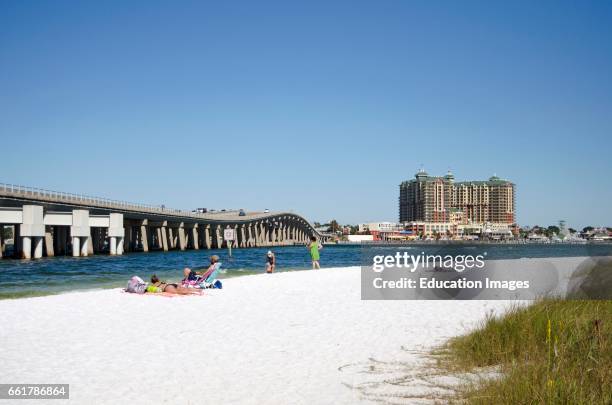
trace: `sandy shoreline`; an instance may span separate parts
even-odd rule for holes
[[[115,289],[0,301],[0,313],[5,323],[0,332],[1,381],[5,383],[70,383],[71,403],[269,403],[353,403],[363,399],[361,390],[366,382],[389,377],[364,373],[372,359],[384,362],[403,362],[402,369],[412,363],[417,367],[424,360],[417,354],[471,328],[490,311],[500,312],[510,304],[504,301],[361,301],[359,267],[248,276],[226,280],[224,290],[207,291],[205,296],[167,298],[130,295]],[[398,387],[377,385],[377,391],[392,392]]]

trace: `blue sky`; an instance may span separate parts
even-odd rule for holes
[[[471,2],[386,1],[382,2],[124,2],[4,1],[0,1],[0,131],[1,181],[181,208],[205,207],[292,209],[312,220],[350,222],[397,220],[398,183],[413,176],[422,165],[431,174],[444,174],[450,167],[458,180],[487,178],[494,173],[517,183],[517,211],[520,224],[549,224],[565,218],[571,226],[612,223],[612,139],[612,2]]]

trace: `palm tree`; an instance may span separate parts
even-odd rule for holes
[[[336,220],[334,219],[332,220],[331,220],[329,224],[331,232],[337,232],[340,230],[340,226]]]

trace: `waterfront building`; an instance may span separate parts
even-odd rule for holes
[[[421,236],[430,237],[437,235],[447,237],[456,235],[460,235],[458,224],[449,222],[436,222],[414,221],[404,223],[405,230],[410,232],[416,236]]]
[[[389,222],[381,221],[383,222],[379,222],[363,223],[359,224],[359,233],[372,232],[396,232],[402,230],[403,226],[399,223]]]
[[[382,241],[404,239],[414,236],[411,232],[406,232],[403,225],[398,223],[381,221],[383,222],[359,223],[359,234],[367,234],[372,236],[374,241]]]
[[[489,223],[510,225],[515,223],[515,185],[511,182],[494,176],[484,181],[467,181],[455,182],[454,176],[450,171],[444,176],[429,176],[422,168],[412,180],[405,181],[400,184],[399,205],[399,218],[401,223],[417,222],[432,223],[479,224]]]

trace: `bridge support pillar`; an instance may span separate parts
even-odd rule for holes
[[[248,228],[249,238],[249,245],[250,247],[254,247],[255,245],[255,226],[252,224],[250,224]]]
[[[46,252],[46,256],[49,257],[54,257],[54,242],[53,238],[52,229],[51,227],[46,227],[45,230],[44,245],[44,249]]]
[[[259,238],[258,246],[265,246],[265,226],[262,220],[259,225],[259,230],[258,234]]]
[[[220,225],[217,225],[215,228],[216,245],[215,247],[220,249],[223,245],[223,236],[221,233],[221,229]]]
[[[164,224],[164,226],[160,227],[162,247],[164,251],[168,251],[168,245],[167,232],[167,228]]]
[[[286,223],[283,222],[282,227],[282,239],[283,245],[285,245],[287,241],[288,237],[287,239],[288,232],[287,231],[287,227]]]
[[[72,239],[72,256],[74,257],[78,257],[80,254],[80,237],[76,236],[73,236]]]
[[[90,237],[82,237],[81,240],[81,256],[86,257],[87,257],[89,253],[90,241]]]
[[[143,249],[143,252],[148,252],[149,250],[148,227],[145,219],[140,227],[140,241],[142,245]]]
[[[195,224],[191,231],[193,243],[193,249],[195,250],[199,250],[199,225],[197,224]]]
[[[21,258],[23,259],[27,259],[27,260],[31,259],[31,250],[32,252],[31,237],[29,236],[22,236],[21,239]]]
[[[20,254],[22,259],[32,259],[32,242],[34,242],[34,257],[38,258],[42,257],[42,238],[45,234],[45,228],[43,218],[43,207],[35,205],[24,205],[22,208],[22,222],[19,226],[15,225],[15,229],[19,228],[21,239],[21,249]],[[17,235],[14,238],[15,244],[17,241]]]
[[[37,236],[33,238],[34,244],[34,253],[33,257],[36,259],[42,258],[43,256],[43,242],[44,240],[42,236]]]
[[[239,227],[238,225],[234,225],[233,227],[234,233],[234,239],[235,240],[231,241],[232,245],[232,247],[237,248],[241,247],[240,244],[240,240]]]
[[[124,252],[124,239],[122,236],[121,238],[117,238],[117,255],[122,255]]]
[[[91,235],[91,231],[90,229],[90,234],[87,238],[86,246],[87,248],[87,255],[93,255],[94,253],[93,237]]]
[[[111,213],[109,216],[109,226],[107,234],[110,239],[109,243],[110,245],[110,255],[119,255],[123,254],[124,234],[125,235],[123,214],[117,213]]]
[[[211,249],[211,240],[210,229],[210,225],[206,225],[205,227],[204,234],[204,242],[206,249]]]
[[[168,245],[169,249],[174,249],[176,245],[175,242],[175,236],[174,231],[172,227],[167,227],[168,235]]]
[[[117,237],[113,237],[115,236],[109,238],[110,254],[111,255],[116,255],[117,253]]]
[[[267,246],[267,237],[266,224],[262,221],[260,224],[260,242],[259,246]]]
[[[203,247],[207,249],[210,249],[210,225],[204,225],[204,232],[202,232],[203,243],[204,245]]]
[[[178,237],[179,249],[184,252],[186,245],[186,238],[184,225],[182,222],[179,226],[178,231]]]
[[[262,224],[263,230],[262,234],[263,238],[263,241],[262,246],[269,246],[270,238],[270,234],[269,223],[265,222],[267,223]]]
[[[244,248],[248,246],[248,243],[246,239],[246,224],[245,226],[244,224],[240,226],[240,247]]]

